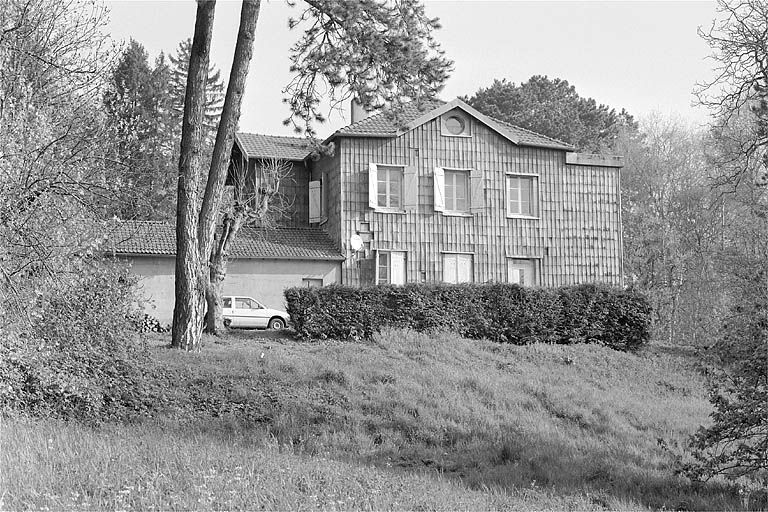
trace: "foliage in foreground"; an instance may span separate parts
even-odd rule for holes
[[[141,341],[136,333],[137,319],[132,292],[134,280],[125,269],[109,262],[83,261],[73,272],[49,283],[48,289],[37,291],[36,301],[28,307],[29,316],[0,334],[0,408],[26,411],[35,415],[98,421],[130,417],[147,410],[151,404],[145,378],[150,368],[150,362]]]
[[[594,345],[515,345],[458,339],[454,334],[428,335],[406,331],[384,331],[368,343],[321,342],[308,344],[251,331],[237,333],[207,344],[200,355],[167,350],[168,336],[154,338],[153,359],[169,373],[162,390],[163,409],[150,420],[128,425],[110,424],[89,428],[69,423],[5,418],[0,453],[0,486],[6,491],[1,508],[99,509],[292,510],[337,509],[524,510],[739,510],[744,506],[734,488],[719,482],[695,485],[675,475],[675,459],[658,444],[662,437],[670,448],[680,447],[710,411],[702,380],[689,351],[652,345],[633,355]]]
[[[288,312],[299,336],[311,339],[331,338],[349,340],[369,339],[384,327],[408,328],[421,332],[447,330],[472,339],[486,338],[495,341],[521,345],[539,342],[566,344],[580,342],[597,343],[621,350],[636,350],[650,339],[650,307],[646,298],[641,294],[598,285],[584,285],[554,289],[535,289],[506,284],[410,284],[405,286],[378,286],[363,288],[340,286],[317,288],[292,288],[285,291]]]
[[[723,326],[718,340],[713,348],[719,366],[711,370],[709,381],[711,401],[714,407],[711,425],[698,431],[691,441],[696,461],[686,466],[686,473],[696,479],[708,479],[719,474],[735,480],[746,476],[768,487],[768,305],[761,303],[754,305],[736,307]]]

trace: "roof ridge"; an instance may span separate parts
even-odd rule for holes
[[[289,139],[299,141],[308,141],[307,137],[301,137],[286,135],[276,135],[257,133],[238,131],[237,134],[240,135],[246,135],[263,137],[274,138],[278,138]]]
[[[563,145],[575,148],[573,144],[567,142],[544,134],[522,127],[508,122],[491,116],[487,116],[497,122],[501,123],[503,125],[517,129],[539,137],[541,137]]]
[[[373,120],[386,113],[388,110],[383,108],[374,114],[369,115],[359,120],[344,126],[336,130],[333,134],[350,129],[368,121]],[[429,102],[435,104],[431,107],[424,111],[425,113],[447,103],[439,98],[438,97],[421,100],[425,103]],[[412,100],[401,105],[399,109],[404,109],[414,104],[418,100]]]

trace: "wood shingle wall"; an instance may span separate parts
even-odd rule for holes
[[[551,149],[517,146],[479,122],[473,120],[472,137],[449,137],[441,135],[440,119],[436,118],[396,138],[337,137],[335,157],[324,159],[314,165],[313,180],[324,169],[330,173],[329,198],[339,198],[339,204],[329,207],[329,219],[324,228],[340,243],[341,253],[348,257],[342,268],[342,281],[346,284],[373,283],[374,256],[377,249],[406,252],[407,282],[442,281],[442,254],[453,252],[474,254],[474,282],[506,281],[508,258],[535,258],[539,263],[540,285],[551,286],[589,282],[621,283],[621,262],[619,168],[566,164],[566,151]],[[368,167],[370,163],[417,167],[419,202],[417,210],[403,213],[382,213],[374,211],[368,204]],[[465,216],[446,216],[434,210],[433,174],[436,167],[482,170],[485,207]],[[506,218],[506,177],[508,173],[538,174],[539,218]],[[350,237],[358,233],[365,241],[365,250],[355,257],[348,246]]]

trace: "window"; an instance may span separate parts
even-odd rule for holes
[[[535,176],[519,176],[507,176],[507,216],[538,216],[538,197],[537,184],[538,178]]]
[[[307,277],[302,279],[302,283],[304,287],[310,288],[321,287],[323,286],[323,279],[321,278],[311,278]]]
[[[455,109],[441,116],[441,135],[452,137],[467,137],[471,136],[471,122],[469,116],[464,112],[458,109]]]
[[[479,169],[445,169],[441,167],[435,167],[433,177],[434,210],[449,216],[469,216],[470,212],[477,212],[485,209],[485,187],[484,172]]]
[[[251,299],[243,297],[236,297],[235,300],[235,309],[260,309],[261,305]]]
[[[232,302],[231,298],[228,297],[223,299],[223,308],[231,308],[232,306]]]
[[[402,193],[403,169],[398,167],[378,166],[377,175],[377,189],[378,199],[377,204],[380,207],[393,208],[399,209],[402,205]]]
[[[535,260],[527,259],[516,259],[508,259],[508,283],[518,284],[522,286],[537,286],[536,265]]]
[[[368,177],[369,193],[369,207],[384,213],[403,213],[416,210],[418,206],[418,179],[416,166],[384,165],[369,163]]]
[[[463,212],[469,211],[468,198],[468,189],[469,179],[468,172],[464,171],[445,170],[445,210]]]
[[[443,281],[449,283],[473,282],[473,256],[470,254],[443,254]]]
[[[406,281],[405,252],[398,252],[378,251],[377,266],[377,284],[392,284],[403,285]]]

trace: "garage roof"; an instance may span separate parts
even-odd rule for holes
[[[345,259],[339,252],[328,234],[316,228],[303,228],[281,227],[269,229],[242,228],[231,248],[230,255],[235,258],[260,259],[329,260],[341,261]],[[144,256],[174,256],[176,249],[175,226],[164,222],[152,221],[120,221],[108,235],[107,250],[117,255]]]

